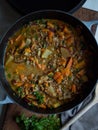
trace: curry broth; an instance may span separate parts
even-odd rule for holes
[[[83,36],[81,29],[79,26],[75,28],[68,24],[58,20],[46,19],[39,19],[41,20],[36,20],[31,22],[27,25],[24,26],[9,38],[8,45],[6,50],[5,59],[5,71],[6,77],[10,84],[12,88],[16,93],[19,96],[24,100],[30,105],[34,105],[43,108],[56,108],[72,100],[77,96],[79,97],[79,96],[84,86],[85,88],[85,83],[87,83],[91,77],[91,76],[88,69],[86,68],[92,69],[92,65],[91,64],[93,60],[93,54],[91,51],[91,47],[86,44],[85,39]]]

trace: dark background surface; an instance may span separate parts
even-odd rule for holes
[[[40,10],[45,9],[53,9],[60,10],[72,13],[74,12],[82,6],[86,0],[34,0],[36,1],[30,0],[6,0],[15,8],[23,15],[31,12],[32,11]]]

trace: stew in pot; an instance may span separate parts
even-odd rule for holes
[[[5,74],[8,81],[11,87],[15,93],[29,104],[29,105],[44,108],[56,108],[70,101],[71,101],[75,98],[80,96],[83,90],[85,90],[86,85],[92,77],[92,68],[93,56],[92,49],[90,45],[86,44],[86,40],[83,35],[80,26],[73,27],[69,24],[59,20],[51,19],[41,19],[30,22],[29,24],[25,25],[11,36],[9,39],[5,55]]]

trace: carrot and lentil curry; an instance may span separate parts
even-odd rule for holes
[[[81,93],[82,87],[85,87],[84,83],[87,83],[90,77],[89,71],[88,68],[91,69],[90,63],[92,62],[92,54],[90,50],[88,45],[86,43],[85,39],[82,34],[80,26],[75,28],[70,25],[69,24],[59,20],[45,19],[39,19],[41,20],[36,20],[31,22],[28,24],[23,26],[23,27],[13,34],[13,36],[9,38],[8,45],[6,49],[5,60],[5,71],[6,77],[12,88],[16,93],[16,94],[24,100],[30,105],[34,105],[38,107],[45,108],[56,108],[72,100],[78,95]]]

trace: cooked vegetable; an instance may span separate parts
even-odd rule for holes
[[[63,78],[63,76],[61,72],[57,72],[54,74],[54,78],[58,84],[62,82]]]
[[[70,53],[68,49],[63,47],[61,47],[61,52],[63,57],[66,58],[70,57]]]
[[[62,69],[62,73],[63,75],[68,77],[70,75],[71,71],[72,61],[73,63],[72,57],[71,57],[68,62],[66,68],[65,67],[63,71]]]
[[[50,49],[45,49],[45,50],[42,55],[42,58],[48,58],[49,55],[52,54],[52,51],[48,50]]]
[[[30,117],[27,117],[23,114],[19,116],[16,116],[16,122],[19,126],[21,130],[59,130],[60,128],[60,118],[56,115],[52,115],[45,117],[40,117],[40,118],[34,115]]]
[[[10,55],[9,55],[7,59],[6,60],[6,65],[14,59],[14,57]]]
[[[25,25],[11,36],[9,39],[8,44],[5,55],[5,71],[6,77],[10,84],[12,88],[20,98],[21,98],[26,102],[33,107],[34,106],[40,107],[45,109],[49,108],[51,109],[56,108],[73,100],[77,97],[79,98],[83,95],[82,92],[86,88],[89,81],[93,73],[93,69],[92,65],[93,61],[93,53],[90,44],[88,44],[85,38],[82,33],[81,28],[79,34],[77,30],[77,26],[73,27],[67,23],[59,20],[49,19],[40,19],[30,22],[30,24]]]

